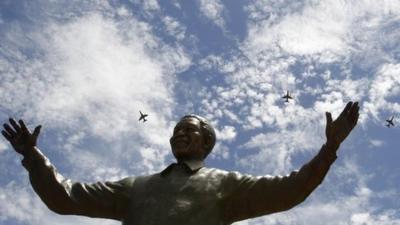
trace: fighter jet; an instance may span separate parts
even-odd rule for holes
[[[293,99],[290,95],[289,91],[287,91],[286,96],[285,94],[282,98],[286,99],[285,102],[289,102],[289,99]]]
[[[391,127],[389,126],[394,126],[393,120],[394,116],[392,116],[391,119],[387,119],[386,122],[387,122],[386,126],[389,128]]]
[[[143,123],[147,121],[145,117],[149,116],[147,115],[149,114],[143,114],[140,110],[139,113],[140,111],[140,116],[139,121],[142,120],[143,120]]]

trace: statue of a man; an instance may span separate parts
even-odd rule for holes
[[[215,143],[216,139],[213,127],[204,118],[194,115],[185,116],[177,123],[170,141],[172,151],[177,161],[159,173],[146,176],[129,177],[115,182],[99,182],[90,184],[78,182],[73,182],[59,174],[47,158],[41,153],[36,144],[41,127],[37,126],[31,134],[21,119],[18,123],[13,119],[9,119],[9,124],[4,124],[3,136],[10,142],[16,152],[24,156],[22,163],[29,173],[30,180],[34,189],[49,209],[60,214],[70,214],[113,219],[122,221],[122,225],[226,225],[238,221],[261,216],[290,209],[300,203],[321,183],[331,164],[335,161],[338,148],[357,123],[359,107],[357,102],[349,102],[337,119],[333,121],[330,113],[326,113],[327,122],[326,129],[327,140],[317,155],[297,171],[292,172],[287,176],[262,176],[258,177],[204,167],[203,161],[211,151]]]

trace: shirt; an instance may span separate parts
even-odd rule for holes
[[[212,168],[205,168],[202,161],[190,161],[172,164],[159,173],[146,176],[128,177],[119,181],[90,183],[73,182],[59,174],[55,168],[45,156],[35,147],[30,156],[24,158],[22,162],[29,173],[30,180],[33,188],[48,208],[59,214],[69,214],[120,220],[123,225],[227,225],[238,221],[287,210],[304,201],[309,194],[321,183],[329,168],[336,158],[336,151],[324,145],[312,160],[301,167],[299,171],[294,171],[286,176],[254,176]]]

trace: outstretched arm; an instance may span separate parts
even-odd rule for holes
[[[224,197],[222,201],[223,215],[226,221],[233,222],[277,212],[284,211],[289,209],[304,201],[311,193],[322,181],[329,169],[331,164],[336,160],[336,152],[341,144],[349,134],[356,124],[358,119],[358,103],[349,102],[337,119],[333,121],[330,113],[326,113],[327,121],[326,132],[327,142],[322,147],[318,154],[310,161],[301,167],[300,171],[295,171],[287,176],[269,176],[257,177],[235,173],[229,173],[225,179],[224,188]]]
[[[37,140],[40,133],[41,126],[37,126],[32,134],[21,119],[18,124],[14,119],[10,119],[8,124],[4,124],[3,136],[10,142],[16,152],[24,156],[22,163],[29,173],[29,177],[33,188],[48,208],[57,213],[64,214],[71,214],[114,219],[120,220],[124,216],[125,210],[129,200],[129,194],[128,187],[132,184],[133,180],[129,179],[122,180],[118,182],[100,182],[92,184],[78,183],[80,182],[73,183],[68,179],[64,178],[41,152],[37,147]]]

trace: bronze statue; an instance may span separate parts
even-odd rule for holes
[[[31,183],[34,189],[49,209],[60,214],[71,214],[120,220],[125,225],[224,225],[243,220],[289,209],[304,201],[307,196],[321,183],[331,164],[335,161],[338,148],[356,125],[359,115],[359,108],[358,103],[349,102],[337,119],[333,121],[330,113],[326,113],[327,122],[326,129],[327,140],[317,155],[300,169],[287,176],[266,176],[258,177],[204,167],[203,161],[211,151],[216,141],[214,130],[210,124],[203,118],[195,115],[189,115],[182,118],[175,127],[170,142],[172,150],[177,162],[169,166],[161,172],[147,176],[130,177],[114,182],[100,182],[89,184],[72,181],[61,176],[50,162],[37,148],[36,143],[41,127],[37,126],[31,134],[21,119],[18,124],[14,119],[10,119],[8,124],[4,124],[3,136],[10,142],[16,152],[24,156],[22,164],[28,170]]]

